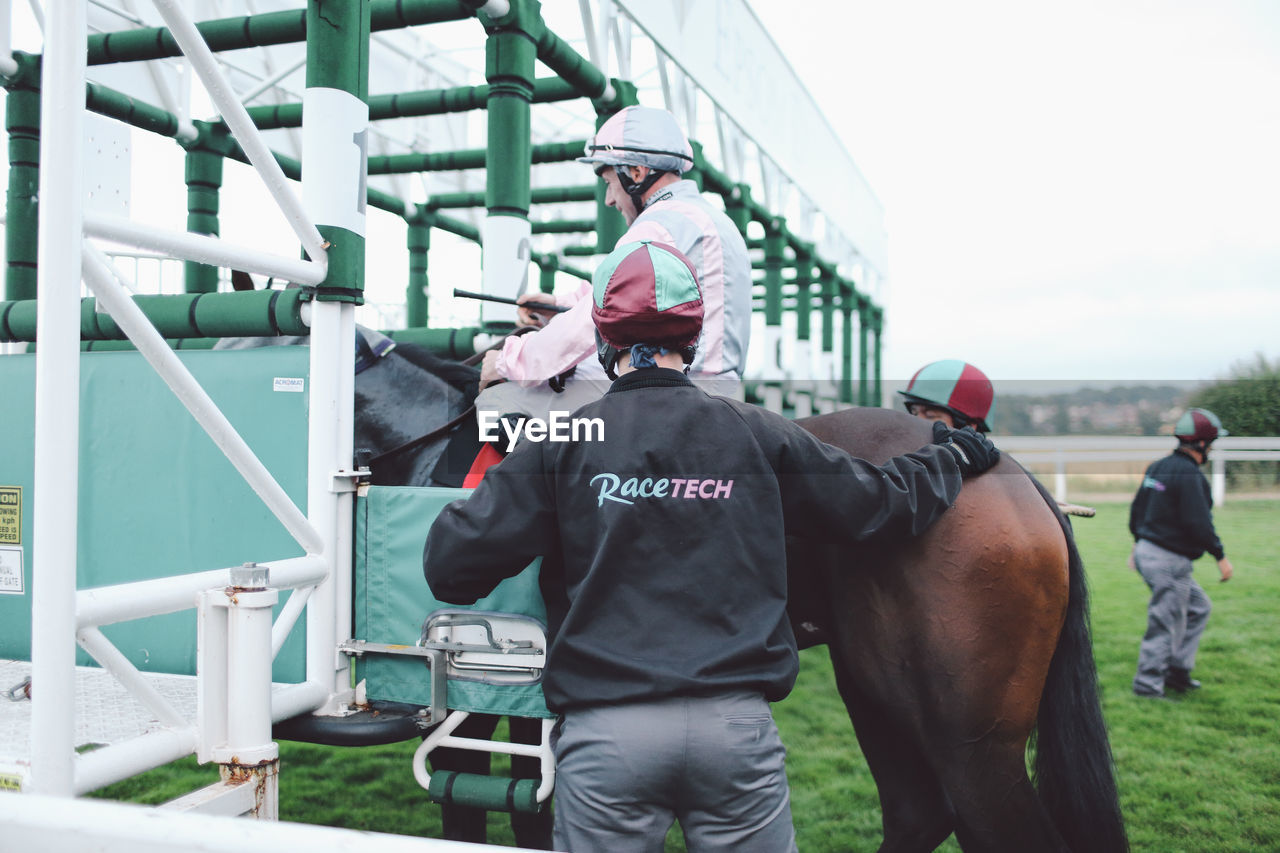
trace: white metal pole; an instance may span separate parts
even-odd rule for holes
[[[85,0],[52,3],[43,61],[41,156],[38,255],[38,293],[33,511],[32,675],[39,688],[32,693],[32,791],[71,797],[74,790],[75,600],[77,553],[79,417],[79,317],[81,266],[82,164],[87,26]]]
[[[343,370],[353,375],[355,326],[352,305],[339,302],[318,302],[313,305],[310,354],[310,402],[308,422],[308,521],[325,538],[330,569],[329,580],[316,586],[307,605],[307,679],[327,686],[336,693],[348,688],[339,675],[345,673],[346,659],[337,652],[338,576],[350,570],[350,553],[340,553],[337,534],[340,517],[340,495],[333,490],[333,472],[349,467],[351,457],[340,459],[343,432],[352,433],[353,401],[343,399]]]
[[[75,791],[77,795],[87,793],[101,787],[155,768],[194,753],[198,736],[193,726],[181,729],[162,729],[128,740],[83,753],[75,756]],[[78,802],[71,812],[77,811],[82,805]],[[6,843],[13,839],[6,836]]]
[[[175,612],[195,607],[201,593],[208,589],[225,587],[231,584],[230,568],[214,570],[82,590],[77,592],[77,627],[100,626],[122,621]],[[325,579],[328,563],[318,555],[263,562],[269,568],[273,586],[280,589],[311,585]]]
[[[98,300],[109,312],[120,327],[234,466],[300,546],[310,554],[323,553],[324,542],[263,464],[163,339],[115,277],[99,254],[86,244],[84,255],[86,279]],[[76,298],[76,350],[78,356],[78,320],[79,302]]]
[[[247,272],[283,278],[301,284],[317,284],[324,280],[326,273],[326,258],[322,255],[318,261],[290,258],[241,246],[231,245],[220,239],[182,231],[167,230],[137,223],[126,217],[90,212],[85,215],[85,232],[96,237],[181,258],[219,266],[227,266]]]
[[[1213,457],[1211,469],[1211,492],[1213,507],[1219,507],[1225,502],[1226,484],[1225,472],[1226,458],[1220,454]]]
[[[278,750],[271,738],[271,658],[268,652],[271,642],[271,610],[279,598],[276,589],[252,590],[228,589],[227,593],[228,629],[227,734],[227,743],[224,751],[214,750],[214,759],[219,762],[248,766],[278,758]]]
[[[314,590],[314,585],[293,590],[272,626],[271,650],[272,660],[276,658],[296,623],[311,595]]]
[[[1066,460],[1064,455],[1059,451],[1055,458],[1055,472],[1054,477],[1055,483],[1054,496],[1056,501],[1064,504],[1067,500],[1067,491]]]
[[[220,69],[216,59],[195,26],[174,0],[154,0],[155,5],[177,43],[200,78],[219,112],[289,222],[311,259],[322,262],[326,255],[323,238],[310,219],[262,137]]]
[[[125,656],[94,626],[78,631],[78,643],[123,685],[129,693],[140,701],[165,725],[172,728],[185,728],[192,724],[178,712]]]
[[[260,84],[242,95],[240,100],[244,104],[248,104],[290,75],[305,65],[306,59],[305,54],[292,63],[288,63],[281,69],[260,82]]]
[[[330,697],[330,685],[307,681],[299,683],[273,687],[271,695],[271,710],[272,720],[278,722],[321,708]]]
[[[13,75],[18,69],[18,65],[11,55],[12,47],[11,39],[12,21],[12,10],[10,0],[1,0],[0,5],[0,74]]]

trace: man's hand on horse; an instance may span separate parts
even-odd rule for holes
[[[968,429],[951,429],[939,420],[933,423],[933,443],[946,447],[955,457],[963,477],[975,476],[991,468],[999,461],[1000,451],[981,433]]]
[[[550,318],[548,314],[522,307],[517,307],[517,326],[532,326],[538,328],[545,326]],[[533,302],[544,305],[553,303],[554,299],[548,294],[537,292],[528,292],[518,297],[517,301],[522,306],[526,303]]]
[[[500,353],[496,348],[485,353],[482,361],[479,387],[482,389],[499,381],[503,381],[505,377],[501,376],[497,369],[497,363]]]

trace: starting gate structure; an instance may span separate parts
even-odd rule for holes
[[[883,210],[842,146],[744,0],[699,5],[673,0],[580,0],[576,11],[531,0],[259,0],[235,5],[243,13],[194,23],[186,12],[225,4],[76,0],[48,4],[40,52],[11,51],[10,26],[21,10],[0,2],[0,60],[9,147],[4,301],[0,302],[0,443],[0,686],[14,702],[0,701],[0,786],[48,797],[71,797],[192,753],[222,767],[222,783],[179,804],[187,809],[274,818],[278,766],[272,726],[305,716],[344,719],[383,695],[362,659],[395,644],[355,615],[375,596],[362,517],[402,498],[366,499],[352,453],[356,318],[455,358],[468,356],[511,325],[511,307],[458,308],[435,282],[477,274],[481,292],[507,297],[589,275],[590,258],[610,251],[625,226],[576,164],[591,129],[621,107],[642,101],[672,109],[694,140],[699,187],[720,199],[753,250],[757,315],[748,393],[765,405],[797,414],[880,401],[880,293],[886,273]],[[149,174],[159,166],[129,160],[134,130],[180,146],[187,188],[185,229],[138,221],[110,204],[129,191],[111,177],[121,161]],[[220,203],[230,161],[250,164],[301,249],[224,239]],[[402,229],[407,257],[402,303],[374,314],[366,294],[374,213]],[[433,678],[468,663],[444,648],[466,634],[464,621],[440,623],[421,648]],[[310,346],[208,352],[215,337],[306,334]],[[181,288],[162,276],[156,293],[138,293],[142,260],[181,267]],[[267,288],[238,293],[229,280],[246,274],[267,278]],[[456,260],[460,240],[479,246],[480,265]],[[193,118],[193,97],[206,97],[217,115]],[[420,499],[438,506],[458,493],[429,489]],[[510,652],[535,641],[488,637]],[[417,727],[440,722],[435,706]]]

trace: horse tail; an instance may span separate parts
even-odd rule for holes
[[[1056,514],[1068,546],[1069,596],[1064,624],[1048,672],[1039,708],[1035,736],[1034,780],[1043,805],[1071,850],[1095,853],[1123,853],[1128,847],[1115,779],[1113,759],[1101,707],[1089,622],[1087,585],[1082,561],[1069,523],[1043,485],[1032,477],[1038,491]]]

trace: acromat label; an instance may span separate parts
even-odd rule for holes
[[[275,377],[273,381],[273,391],[278,392],[287,392],[300,393],[304,391],[304,378],[295,378]]]

